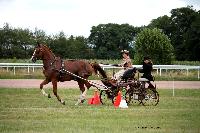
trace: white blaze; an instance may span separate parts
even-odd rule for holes
[[[35,49],[33,54],[31,58],[31,60],[32,60],[36,52],[36,49]]]

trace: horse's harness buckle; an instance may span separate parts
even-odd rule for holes
[[[64,68],[65,64],[64,66],[64,62],[65,61],[61,60],[61,67],[59,71],[61,74],[66,74],[67,70]]]

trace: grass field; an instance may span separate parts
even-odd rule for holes
[[[129,105],[129,109],[116,109],[112,106],[96,105],[98,106],[88,105],[87,102],[79,106],[74,105],[80,93],[78,89],[61,89],[57,91],[66,102],[66,105],[61,105],[54,96],[50,99],[43,96],[38,89],[14,89],[0,88],[0,132],[3,133],[71,133],[111,133],[153,132],[151,133],[162,132],[172,133],[176,132],[185,133],[191,132],[192,133],[196,133],[200,132],[200,90],[184,89],[175,91],[175,96],[172,97],[172,90],[158,90],[160,94],[160,103],[156,106],[137,106]],[[88,90],[88,97],[92,96],[94,90]],[[46,90],[52,94],[50,89]]]

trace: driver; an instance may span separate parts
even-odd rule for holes
[[[129,54],[129,51],[127,50],[122,50],[121,52],[123,57],[122,62],[121,64],[114,65],[116,66],[120,66],[124,68],[116,73],[115,74],[113,77],[113,79],[118,80],[116,81],[120,81],[120,80],[123,75],[125,71],[131,68],[133,68]]]
[[[139,72],[144,74],[142,76],[139,80],[142,81],[146,82],[145,81],[149,84],[149,88],[154,88],[154,87],[151,83],[150,81],[154,81],[153,77],[151,73],[151,72],[153,69],[153,64],[150,57],[144,57],[142,69],[138,69]]]

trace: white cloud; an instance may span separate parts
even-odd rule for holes
[[[187,5],[185,1],[179,0],[170,0],[166,1],[162,0],[7,0],[0,1],[0,27],[2,27],[3,23],[8,22],[11,26],[18,27],[34,29],[36,27],[39,29],[41,29],[50,34],[55,34],[60,31],[64,31],[68,35],[83,35],[87,37],[90,33],[91,27],[97,25],[101,23],[116,23],[120,24],[125,23],[135,26],[147,25],[151,20],[163,15],[170,15],[170,11],[175,8],[182,7]]]

